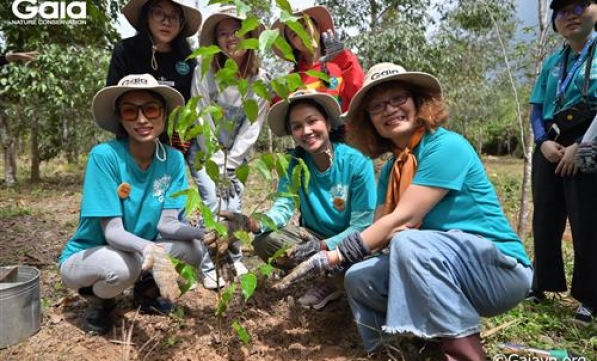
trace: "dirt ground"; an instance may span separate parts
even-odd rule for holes
[[[0,265],[24,264],[34,266],[42,271],[41,288],[41,330],[19,344],[0,350],[0,360],[208,360],[212,361],[229,360],[337,360],[402,359],[397,351],[369,357],[362,350],[355,326],[345,297],[330,304],[323,311],[305,310],[294,302],[306,289],[305,285],[297,286],[284,292],[271,291],[272,280],[262,278],[254,295],[245,305],[239,295],[222,319],[214,316],[218,297],[216,292],[205,290],[201,285],[185,294],[180,302],[183,311],[176,316],[137,315],[129,292],[123,296],[115,313],[115,327],[107,336],[88,336],[79,327],[79,320],[87,303],[61,284],[55,262],[65,242],[72,234],[77,225],[80,195],[80,180],[59,178],[52,182],[34,187],[25,187],[14,192],[3,190],[0,205],[4,213],[0,220]],[[233,320],[239,320],[252,337],[248,346],[239,340],[231,326]],[[250,268],[261,262],[247,249],[246,262]],[[417,355],[405,359],[420,359]],[[419,345],[414,352],[418,355]]]

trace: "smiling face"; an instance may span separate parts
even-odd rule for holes
[[[365,109],[368,113],[372,123],[381,137],[388,139],[400,148],[406,147],[411,136],[419,126],[417,118],[417,108],[411,92],[404,84],[397,82],[391,82],[374,87],[367,95],[369,101],[365,103]]]
[[[241,23],[238,19],[229,18],[219,22],[216,26],[215,31],[215,37],[217,44],[222,51],[239,63],[247,53],[248,49],[236,50],[241,41],[245,39],[245,36],[239,38],[235,34],[241,27]]]
[[[572,40],[585,40],[591,33],[597,21],[597,5],[592,2],[586,1],[577,1],[555,11],[555,25],[559,33],[567,39]]]
[[[329,147],[330,143],[329,134],[331,130],[331,124],[326,115],[320,111],[317,107],[307,102],[302,102],[291,105],[288,117],[288,124],[290,132],[297,146],[312,154],[324,153]]]
[[[181,8],[168,0],[160,0],[150,5],[148,13],[148,26],[155,43],[160,44],[160,43],[167,44],[171,43],[181,31],[184,25],[184,17]]]
[[[135,90],[126,93],[119,98],[117,108],[121,123],[129,137],[130,144],[137,143],[135,144],[151,143],[158,138],[165,128],[165,110],[161,99],[149,91]]]

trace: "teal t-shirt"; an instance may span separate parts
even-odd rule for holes
[[[111,217],[122,217],[125,230],[147,240],[154,240],[158,234],[157,225],[163,209],[179,209],[185,206],[185,197],[172,198],[172,194],[188,188],[183,154],[166,145],[166,161],[160,161],[155,156],[149,167],[145,170],[140,169],[128,150],[128,138],[99,144],[92,149],[89,156],[84,180],[78,229],[67,243],[59,259],[59,265],[73,254],[86,249],[107,244],[100,223],[100,218]],[[117,192],[118,186],[126,182],[131,188],[129,196],[121,200]]]
[[[418,166],[412,184],[446,189],[450,191],[425,215],[420,229],[444,231],[457,230],[481,236],[492,241],[501,252],[515,258],[523,264],[530,265],[530,261],[520,240],[512,229],[501,208],[496,192],[488,178],[480,159],[471,145],[460,135],[440,127],[434,132],[427,131],[420,143],[413,151],[418,161]],[[390,174],[394,161],[393,157],[383,166],[378,183],[378,204],[384,204]]]
[[[563,48],[551,54],[543,63],[542,68],[530,98],[530,104],[538,104],[543,106],[543,119],[546,121],[552,121],[554,113],[563,109],[567,109],[581,100],[581,94],[584,83],[585,72],[587,61],[584,62],[575,73],[570,83],[564,93],[562,105],[556,109],[555,103],[561,68],[563,64],[562,60],[565,52]],[[589,85],[587,92],[589,102],[593,104],[597,104],[597,71],[597,54],[592,58],[589,80]],[[572,67],[578,55],[570,51],[568,57],[567,70]]]
[[[370,225],[373,219],[375,206],[375,179],[373,163],[370,159],[357,150],[343,143],[333,143],[334,154],[333,165],[323,173],[318,171],[310,154],[306,153],[304,160],[310,171],[310,178],[307,192],[301,187],[299,194],[302,225],[316,232],[326,238],[332,237],[345,231],[351,223],[351,214],[358,213],[362,214],[364,222],[359,226],[359,231]],[[278,192],[288,192],[288,178],[282,178],[278,185]],[[335,248],[335,244],[327,244],[330,249]],[[342,239],[332,241],[337,243]]]

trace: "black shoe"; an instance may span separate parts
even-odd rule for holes
[[[174,308],[174,304],[168,300],[160,296],[159,289],[152,275],[148,273],[142,275],[135,285],[133,295],[135,304],[140,308],[140,313],[151,314],[169,314]]]
[[[81,328],[86,332],[97,335],[102,335],[107,333],[111,330],[113,323],[111,315],[116,306],[116,303],[114,299],[102,299],[96,296],[90,287],[80,288],[78,293],[88,301],[89,305],[83,316]]]
[[[538,304],[542,301],[546,299],[546,296],[544,292],[543,291],[531,289],[529,293],[526,298],[526,300],[532,301],[533,303]]]

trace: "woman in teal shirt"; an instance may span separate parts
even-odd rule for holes
[[[185,197],[171,197],[177,192],[188,188],[183,154],[158,141],[165,129],[167,116],[175,107],[185,104],[182,95],[170,86],[161,85],[149,74],[125,76],[116,86],[108,86],[98,92],[93,100],[93,117],[100,127],[116,135],[116,139],[95,146],[89,155],[83,187],[79,225],[74,235],[67,243],[59,259],[59,267],[63,283],[87,299],[90,305],[83,317],[82,326],[84,331],[99,334],[107,333],[112,327],[111,313],[115,306],[115,298],[134,284],[134,299],[143,312],[169,313],[180,292],[176,283],[177,275],[167,253],[197,267],[202,258],[204,247],[202,243],[203,233],[201,229],[185,225],[178,220],[178,212],[184,205]]]
[[[355,95],[346,117],[355,136],[349,142],[373,158],[387,152],[394,153],[382,170],[379,179],[375,222],[365,230],[345,237],[334,251],[320,252],[298,266],[279,286],[286,286],[294,280],[335,267],[350,267],[345,275],[345,284],[351,308],[366,350],[372,352],[378,349],[387,337],[399,334],[408,334],[423,338],[440,338],[446,360],[485,360],[480,337],[480,317],[497,315],[513,307],[524,298],[530,288],[532,269],[522,243],[513,231],[500,207],[497,196],[474,149],[462,136],[440,127],[448,118],[440,84],[434,76],[425,73],[405,71],[402,67],[389,63],[381,63],[372,67],[366,75],[364,87]],[[357,263],[369,255],[387,247],[389,252]]]

